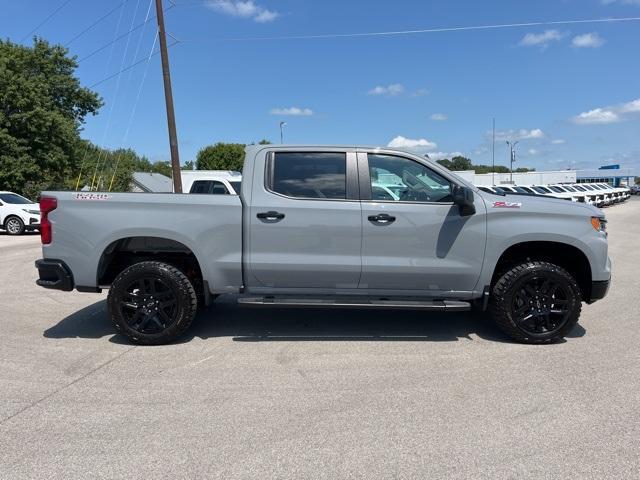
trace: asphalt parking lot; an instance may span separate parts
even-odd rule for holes
[[[133,347],[114,334],[106,313],[105,294],[63,293],[36,288],[33,261],[40,256],[39,236],[9,237],[0,233],[0,478],[238,478],[476,478],[640,478],[640,248],[640,197],[606,210],[614,275],[609,297],[583,309],[582,320],[565,343],[547,346],[514,345],[478,314],[427,314],[416,312],[378,312],[240,309],[229,299],[220,299],[213,308],[202,313],[191,333],[180,344],[158,347]]]

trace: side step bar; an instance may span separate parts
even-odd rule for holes
[[[237,301],[239,305],[250,307],[270,306],[275,307],[320,308],[394,309],[411,310],[454,311],[467,311],[472,308],[469,302],[450,300],[419,300],[401,299],[393,300],[385,298],[337,298],[333,297],[325,298],[312,298],[263,296],[265,297],[240,297]]]

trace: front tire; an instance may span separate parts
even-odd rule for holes
[[[581,293],[576,281],[566,270],[549,262],[537,261],[530,261],[514,266],[503,274],[493,287],[490,302],[490,311],[498,327],[517,342],[533,344],[542,344],[555,342],[560,340],[570,333],[578,321],[581,310]]]
[[[10,235],[16,235],[14,236],[21,235],[25,230],[25,225],[23,221],[19,217],[15,216],[10,216],[12,217],[7,218],[4,225],[6,232]]]
[[[197,297],[193,285],[183,272],[165,262],[145,261],[130,266],[117,276],[110,288],[107,301],[111,319],[117,331],[127,337],[131,342],[141,345],[157,345],[170,343],[182,335],[189,327],[193,321],[197,310]]]

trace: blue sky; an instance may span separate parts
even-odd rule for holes
[[[279,121],[286,121],[285,140],[290,143],[323,143],[392,145],[415,148],[437,158],[459,152],[472,158],[475,163],[491,163],[491,118],[496,117],[496,164],[509,162],[504,139],[518,140],[518,165],[545,169],[596,167],[610,162],[640,167],[640,22],[556,25],[375,36],[259,39],[255,38],[394,31],[565,20],[640,17],[640,0],[509,0],[488,2],[453,0],[436,2],[413,0],[380,1],[286,0],[175,0],[176,5],[165,13],[167,29],[180,42],[169,49],[182,162],[195,158],[200,147],[219,141],[250,143],[264,138],[279,141]],[[52,42],[66,44],[81,61],[77,74],[88,87],[149,54],[156,33],[154,20],[89,58],[83,58],[145,20],[150,0],[70,0],[36,32]],[[98,116],[88,118],[82,135],[101,145],[111,147],[128,146],[154,160],[169,159],[160,59],[157,55],[146,62],[94,87],[106,101]],[[3,0],[0,30],[5,38],[30,44],[29,33],[64,1]],[[113,13],[71,43],[74,36],[113,9]]]

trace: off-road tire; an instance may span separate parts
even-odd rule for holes
[[[197,296],[192,283],[183,272],[171,265],[156,261],[146,261],[132,265],[120,273],[113,282],[109,291],[107,302],[110,317],[117,331],[126,337],[133,343],[140,345],[158,345],[170,343],[180,337],[191,326],[197,311]],[[165,291],[166,295],[173,294],[175,299],[175,308],[174,313],[171,317],[173,323],[160,331],[149,333],[141,332],[130,325],[130,311],[137,313],[140,309],[134,308],[128,311],[121,306],[126,298],[131,298],[131,293],[126,289],[131,289],[131,285],[141,281],[145,284],[153,280],[167,286],[170,291]]]
[[[536,344],[544,344],[556,342],[565,337],[574,327],[579,320],[582,298],[580,289],[574,277],[562,268],[549,262],[539,261],[529,261],[515,266],[502,274],[492,289],[489,306],[489,311],[498,327],[505,333],[514,340],[521,343]],[[554,330],[538,333],[533,333],[521,327],[514,317],[514,297],[526,282],[538,278],[548,279],[562,286],[566,293],[567,313],[566,317]]]

